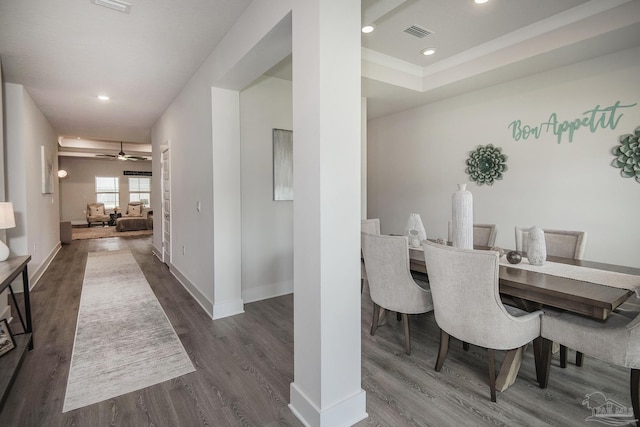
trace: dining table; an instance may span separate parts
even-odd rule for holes
[[[577,271],[579,278],[566,277],[549,273],[547,268],[525,268],[516,264],[512,265],[505,261],[502,256],[499,268],[499,291],[502,298],[527,311],[542,309],[546,306],[564,310],[605,321],[608,315],[633,294],[634,290],[607,283],[608,278],[617,276],[627,278],[640,285],[640,269],[636,268],[604,263],[551,256],[547,256],[547,262]],[[507,352],[496,381],[496,390],[503,391],[515,382],[525,348],[519,348]],[[427,278],[428,274],[422,247],[409,247],[410,268],[413,274]],[[590,275],[597,276],[600,283],[592,283]],[[474,249],[489,250],[485,247],[475,247]]]

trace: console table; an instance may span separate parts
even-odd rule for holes
[[[0,293],[9,288],[16,312],[18,316],[24,332],[13,334],[16,345],[16,347],[1,357],[0,358],[0,409],[1,409],[8,395],[9,390],[15,379],[26,354],[27,349],[32,351],[33,347],[33,336],[29,290],[29,282],[27,265],[31,258],[30,254],[7,259],[6,261],[0,262]],[[24,317],[16,300],[11,284],[22,273],[24,305],[23,303]]]

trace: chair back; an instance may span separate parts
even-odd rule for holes
[[[499,269],[499,254],[495,251],[475,250],[456,248],[425,241],[423,244],[424,254],[433,300],[435,317],[439,327],[450,335],[469,343],[483,347],[497,349],[511,349],[522,345],[521,330],[518,320],[508,313],[500,299],[498,279]]]
[[[473,224],[473,242],[474,246],[483,246],[489,248],[495,246],[495,242],[497,235],[497,228],[496,224]],[[452,222],[450,219],[448,222],[448,240],[449,242],[453,241],[453,233]]]
[[[104,203],[98,202],[94,202],[96,203],[88,203],[87,206],[87,216],[104,216],[105,214]]]
[[[379,217],[374,219],[367,219],[361,220],[361,231],[364,232],[371,234],[375,234],[379,235],[380,233],[380,221]]]
[[[574,259],[579,260],[583,259],[586,243],[587,233],[582,231],[561,230],[543,229],[547,255]],[[515,226],[516,251],[526,252],[528,248],[528,242],[529,228],[519,227]]]
[[[369,284],[371,299],[381,307],[393,311],[410,314],[423,313],[431,309],[431,298],[428,291],[422,288],[415,282],[410,273],[408,240],[406,236],[391,236],[370,234],[362,232],[362,248]]]

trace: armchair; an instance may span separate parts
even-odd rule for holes
[[[540,324],[541,311],[529,313],[502,304],[499,293],[498,275],[499,267],[499,252],[473,250],[450,247],[423,241],[424,256],[429,276],[436,322],[441,329],[440,346],[435,368],[439,372],[442,368],[448,351],[450,336],[454,336],[464,342],[487,348],[491,401],[496,402],[496,382],[494,360],[494,350],[507,350],[513,354],[535,339],[534,347],[539,348]]]
[[[89,227],[94,223],[102,223],[103,227],[110,219],[109,215],[105,212],[104,203],[88,203],[86,211],[86,219]]]
[[[374,335],[378,325],[380,308],[396,312],[400,314],[403,320],[405,339],[405,353],[409,355],[411,351],[409,321],[408,314],[421,314],[434,310],[430,291],[419,285],[412,277],[410,272],[408,240],[406,236],[390,236],[371,234],[361,231],[362,241],[362,247],[368,278],[370,293],[374,308],[370,334]],[[423,287],[429,287],[424,282]]]

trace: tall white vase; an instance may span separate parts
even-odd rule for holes
[[[415,213],[411,213],[406,224],[404,234],[409,238],[409,244],[413,247],[421,247],[421,242],[427,238],[426,231],[421,220],[420,214]]]
[[[543,230],[536,226],[529,228],[528,235],[528,240],[527,257],[531,265],[537,265],[535,266],[543,265],[546,260],[547,253],[546,252],[546,244]]]
[[[458,191],[455,192],[452,197],[452,243],[454,247],[473,249],[473,203],[472,194],[466,188],[466,184],[458,184]]]

